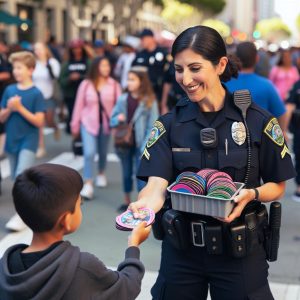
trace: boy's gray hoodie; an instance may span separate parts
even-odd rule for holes
[[[97,299],[101,300],[110,299],[126,300],[135,299],[139,294],[144,273],[144,267],[139,258],[139,249],[136,247],[129,247],[125,253],[125,260],[119,264],[118,271],[113,271],[106,268],[104,264],[93,255],[88,253],[80,252],[79,248],[73,246],[68,242],[62,242],[29,268],[19,273],[12,274],[9,269],[9,258],[10,254],[21,248],[23,249],[28,246],[21,244],[10,247],[5,253],[0,262],[0,300],[26,300],[30,299],[37,300],[77,300]]]

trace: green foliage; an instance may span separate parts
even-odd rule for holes
[[[202,24],[202,25],[210,27],[214,29],[219,32],[222,37],[225,38],[229,36],[230,34],[230,27],[225,23],[219,20],[215,19],[206,19]]]
[[[273,18],[269,19],[265,19],[260,21],[256,24],[255,30],[261,33],[261,37],[269,41],[278,41],[286,38],[291,36],[291,32],[288,26],[279,18]]]
[[[221,12],[224,8],[226,4],[226,1],[224,0],[180,0],[180,2],[189,4],[201,10],[204,10],[212,12],[213,14],[217,14]]]

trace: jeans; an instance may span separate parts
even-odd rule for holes
[[[141,155],[140,150],[135,147],[130,147],[132,148],[118,148],[117,147],[116,152],[119,157],[121,161],[122,169],[122,173],[123,191],[126,193],[130,193],[133,189],[133,175],[136,174],[136,170],[138,169],[140,163]],[[147,183],[139,179],[137,179],[137,190],[140,191],[146,184]]]
[[[90,133],[81,125],[81,135],[83,143],[83,151],[84,159],[83,176],[84,180],[88,180],[93,179],[94,175],[94,161],[95,155],[97,152],[99,157],[98,160],[98,172],[102,172],[106,169],[107,158],[108,146],[110,138],[110,134],[104,134],[101,129],[98,135],[96,137]]]
[[[9,153],[7,153],[11,170],[11,177],[13,181],[16,177],[26,169],[34,165],[36,153],[28,149],[22,149],[21,151],[15,154]]]

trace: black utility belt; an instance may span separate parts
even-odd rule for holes
[[[205,247],[207,252],[214,255],[228,254],[234,257],[239,258],[247,256],[260,244],[264,243],[268,226],[268,213],[266,207],[262,204],[255,209],[246,212],[240,217],[230,224],[222,222],[212,218],[202,217],[198,215],[184,213],[171,209],[164,212],[161,222],[164,234],[164,239],[167,239],[176,248],[180,250],[185,250],[191,247]]]

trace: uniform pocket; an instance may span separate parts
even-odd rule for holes
[[[193,151],[191,152],[173,152],[173,161],[175,168],[181,172],[187,169],[191,171],[193,171],[198,172],[202,167],[201,159],[202,153],[201,151]]]
[[[166,283],[165,280],[162,276],[158,276],[158,277],[155,284],[154,285],[151,290],[152,300],[163,300],[164,298],[165,291],[166,287]]]

